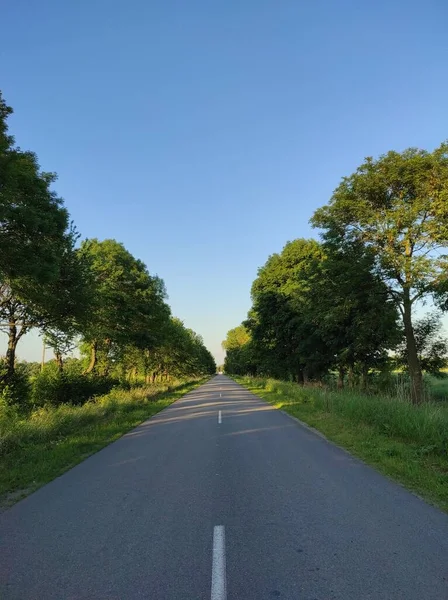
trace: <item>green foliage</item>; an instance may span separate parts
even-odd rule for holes
[[[226,338],[222,343],[222,348],[227,351],[240,348],[246,344],[250,341],[250,333],[244,325],[241,325],[237,327],[228,331]]]
[[[22,361],[19,363],[17,363],[16,367],[22,370],[26,375],[27,379],[32,381],[41,371],[41,363],[35,362]]]
[[[388,350],[392,349],[402,340],[402,333],[398,325],[398,310],[389,297],[387,288],[375,269],[375,256],[364,246],[356,242],[336,244],[328,241],[322,245],[325,253],[320,266],[320,277],[315,282],[310,291],[314,324],[320,333],[329,354],[332,358],[332,368],[358,373],[363,378],[365,386],[369,369],[381,370],[388,367]]]
[[[444,143],[432,153],[423,150],[409,149],[402,153],[390,152],[376,160],[369,158],[349,177],[344,178],[334,193],[328,205],[316,211],[312,221],[313,225],[324,229],[324,239],[331,242],[358,243],[370,249],[374,255],[378,271],[402,317],[406,340],[409,371],[413,385],[413,401],[418,402],[422,399],[423,387],[421,366],[418,357],[412,315],[415,303],[429,294],[436,293],[443,296],[443,290],[446,286],[448,261],[446,256],[440,251],[448,246],[448,144]]]
[[[109,359],[118,353],[120,347],[132,345],[141,348],[153,348],[160,342],[162,330],[170,315],[169,307],[165,303],[166,293],[163,282],[159,277],[149,275],[147,268],[141,261],[136,259],[119,243],[114,240],[106,240],[101,242],[93,238],[82,243],[80,251],[90,266],[95,299],[92,306],[90,318],[83,331],[83,339],[92,346],[92,361],[87,372],[93,371],[96,366],[96,352],[100,344]]]
[[[62,404],[68,404],[79,405],[83,404],[96,396],[108,393],[118,382],[110,378],[100,377],[93,375],[86,376],[69,370],[62,372],[58,370],[57,366],[54,362],[46,365],[42,372],[37,375],[33,382],[31,397],[31,402],[34,407],[39,407],[48,405],[53,406],[58,406]]]
[[[222,347],[226,350],[226,354],[224,366],[224,372],[241,375],[255,375],[257,371],[257,366],[255,362],[253,354],[254,350],[249,331],[244,324],[228,331],[226,338],[222,343]]]
[[[383,368],[387,362],[387,350],[399,341],[396,309],[387,296],[387,289],[375,271],[374,256],[365,247],[355,242],[337,245],[328,241],[324,245],[312,240],[299,239],[286,244],[281,254],[272,255],[260,270],[252,288],[253,306],[245,325],[230,331],[223,347],[227,350],[226,371],[234,374],[257,373],[300,382],[324,379],[329,368],[341,370],[341,383],[344,372],[349,371],[353,379],[357,371],[366,383],[369,369]]]
[[[157,377],[171,376],[180,377],[187,376],[187,374],[198,375],[212,374],[216,372],[216,365],[214,359],[208,350],[204,346],[202,338],[190,329],[185,328],[183,322],[176,318],[172,318],[164,327],[162,344],[145,358],[145,373],[152,373],[153,380]]]
[[[252,336],[255,360],[259,363],[261,372],[301,381],[320,377],[329,365],[320,334],[313,324],[310,291],[320,275],[320,265],[324,255],[321,245],[315,240],[298,239],[287,243],[281,254],[273,254],[260,270],[252,286],[253,307],[247,324]]]
[[[360,241],[373,249],[385,281],[389,282],[390,289],[394,291],[394,296],[404,302],[403,292],[407,288],[414,297],[420,297],[433,290],[435,285],[445,279],[447,263],[446,258],[435,253],[437,249],[446,245],[448,238],[448,144],[444,143],[432,153],[423,150],[409,149],[402,153],[390,152],[376,160],[368,158],[351,177],[346,177],[335,191],[329,204],[316,212],[312,220],[313,224],[326,230],[331,237],[337,234],[348,239]]]
[[[14,138],[8,134],[7,119],[13,111],[4,101],[0,92],[0,224],[0,282],[3,286],[5,281],[13,281],[17,292],[22,298],[33,294],[33,284],[55,281],[59,276],[60,251],[69,223],[67,211],[63,208],[62,201],[49,187],[55,178],[52,174],[40,172],[36,156],[32,153],[21,150],[14,145]]]
[[[13,406],[25,406],[29,399],[31,390],[30,375],[28,365],[25,363],[19,363],[16,368],[12,376],[6,385],[1,386],[0,391],[0,396],[3,402]],[[8,366],[5,359],[0,359],[0,377],[4,378],[8,370]]]
[[[6,119],[12,111],[4,102],[0,94],[0,320],[8,336],[8,346],[6,356],[6,368],[0,380],[1,386],[14,386],[15,354],[18,341],[33,328],[45,329],[50,327],[64,330],[67,324],[72,319],[87,308],[83,293],[84,283],[79,267],[75,247],[77,235],[62,201],[50,188],[55,179],[54,175],[40,172],[36,156],[30,152],[24,152],[14,146],[13,138],[7,135]]]

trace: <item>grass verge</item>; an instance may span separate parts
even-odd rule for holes
[[[292,383],[260,378],[234,377],[236,381],[277,408],[281,409],[320,431],[330,440],[345,448],[384,474],[396,480],[428,501],[448,512],[448,407],[440,403],[427,403],[420,406],[413,406],[406,402],[391,398],[365,395],[349,391],[336,392],[320,388],[302,387]]]
[[[58,407],[49,407],[36,410],[26,417],[21,417],[12,409],[1,407],[0,416],[0,508],[6,508],[61,474],[164,408],[204,382],[205,378],[165,385],[158,385],[132,389],[128,391],[116,389],[81,406],[62,405]]]

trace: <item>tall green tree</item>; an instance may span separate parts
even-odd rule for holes
[[[272,255],[258,273],[257,277],[252,286],[252,295],[253,305],[247,325],[251,333],[255,357],[262,371],[274,376],[292,378],[301,383],[321,377],[328,367],[331,360],[323,339],[313,320],[313,308],[310,291],[320,276],[320,266],[324,257],[322,246],[315,240],[298,239],[287,243],[281,253]]]
[[[332,239],[323,245],[325,255],[320,266],[320,275],[310,291],[314,323],[332,356],[332,368],[339,370],[339,386],[343,387],[345,374],[348,374],[349,384],[353,385],[355,374],[361,377],[365,388],[369,369],[383,369],[388,363],[388,351],[392,349],[400,342],[402,335],[398,322],[398,310],[388,294],[388,289],[375,269],[375,257],[370,250],[358,242],[344,243],[344,240]]]
[[[94,371],[97,365],[99,352],[103,353],[104,361],[103,374],[107,374],[110,366],[110,359],[117,353],[119,348],[129,345],[145,348],[157,345],[164,322],[169,319],[170,311],[165,301],[166,293],[164,283],[159,277],[150,275],[145,264],[131,255],[121,244],[114,240],[103,240],[92,239],[82,242],[81,253],[90,265],[94,294],[94,301],[91,309],[90,318],[82,333],[84,341],[90,345],[90,361],[86,373]]]
[[[31,290],[35,283],[51,282],[58,278],[60,265],[59,260],[61,243],[69,227],[69,217],[62,201],[50,187],[56,178],[54,174],[41,172],[36,155],[31,152],[23,151],[15,145],[14,138],[8,134],[7,118],[14,112],[5,102],[0,91],[0,285],[8,285],[7,281],[16,281],[20,286],[21,292],[24,296]]]
[[[446,278],[447,268],[447,258],[439,252],[448,246],[448,144],[444,143],[432,152],[410,148],[402,153],[390,152],[376,160],[369,158],[351,176],[344,178],[334,193],[328,205],[316,211],[312,219],[313,225],[324,229],[324,238],[337,236],[362,243],[371,248],[376,258],[378,270],[401,314],[406,338],[408,365],[412,386],[412,400],[417,403],[423,399],[422,370],[417,351],[413,320],[413,311],[416,303],[437,290]]]
[[[222,347],[226,352],[224,367],[225,372],[230,374],[247,375],[247,374],[254,375],[257,373],[257,366],[254,359],[253,350],[253,346],[251,342],[251,336],[249,331],[245,325],[242,324],[228,331],[226,338],[222,343]]]
[[[234,349],[240,348],[246,344],[250,341],[250,334],[246,327],[242,324],[228,331],[226,338],[222,343],[222,348],[227,351]]]
[[[6,356],[6,369],[2,379],[3,383],[11,383],[14,376],[16,348],[21,338],[33,329],[40,329],[55,350],[60,368],[62,359],[60,351],[68,343],[68,339],[80,331],[82,323],[89,308],[90,297],[86,283],[86,271],[80,256],[75,249],[76,233],[72,230],[68,230],[59,241],[59,261],[58,278],[44,282],[34,281],[28,277],[5,277],[0,288],[0,317],[2,325],[8,336],[8,344]]]
[[[152,374],[151,378],[154,382],[157,378],[165,379],[173,376],[177,377],[212,374],[216,371],[216,365],[214,359],[205,346],[201,337],[190,329],[186,328],[181,320],[173,317],[164,329],[164,341],[148,355],[148,367]]]
[[[6,356],[6,368],[1,377],[1,382],[10,384],[14,377],[16,348],[20,339],[33,327],[61,326],[65,316],[70,314],[76,305],[73,301],[75,296],[75,258],[74,244],[77,236],[69,221],[69,216],[61,200],[51,188],[55,175],[41,172],[35,155],[31,152],[25,152],[15,146],[14,138],[8,134],[7,118],[13,112],[0,95],[0,322],[8,337],[8,344]]]

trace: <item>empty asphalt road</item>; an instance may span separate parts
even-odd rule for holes
[[[448,517],[254,396],[224,376],[218,376],[7,511],[0,518],[0,598],[23,600],[143,599],[170,600],[436,600],[448,600]]]

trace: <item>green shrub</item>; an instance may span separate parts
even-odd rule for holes
[[[3,402],[5,402],[10,405],[26,406],[30,396],[31,388],[26,363],[18,363],[16,367],[14,376],[9,385],[0,387],[0,396]],[[0,374],[4,373],[6,369],[5,361],[0,359]]]
[[[41,407],[46,405],[57,406],[65,404],[81,405],[91,398],[100,395],[108,393],[114,386],[117,382],[111,378],[99,377],[95,375],[83,375],[74,371],[67,371],[59,372],[55,364],[48,364],[40,374],[34,379],[32,387],[31,402],[35,407]]]

